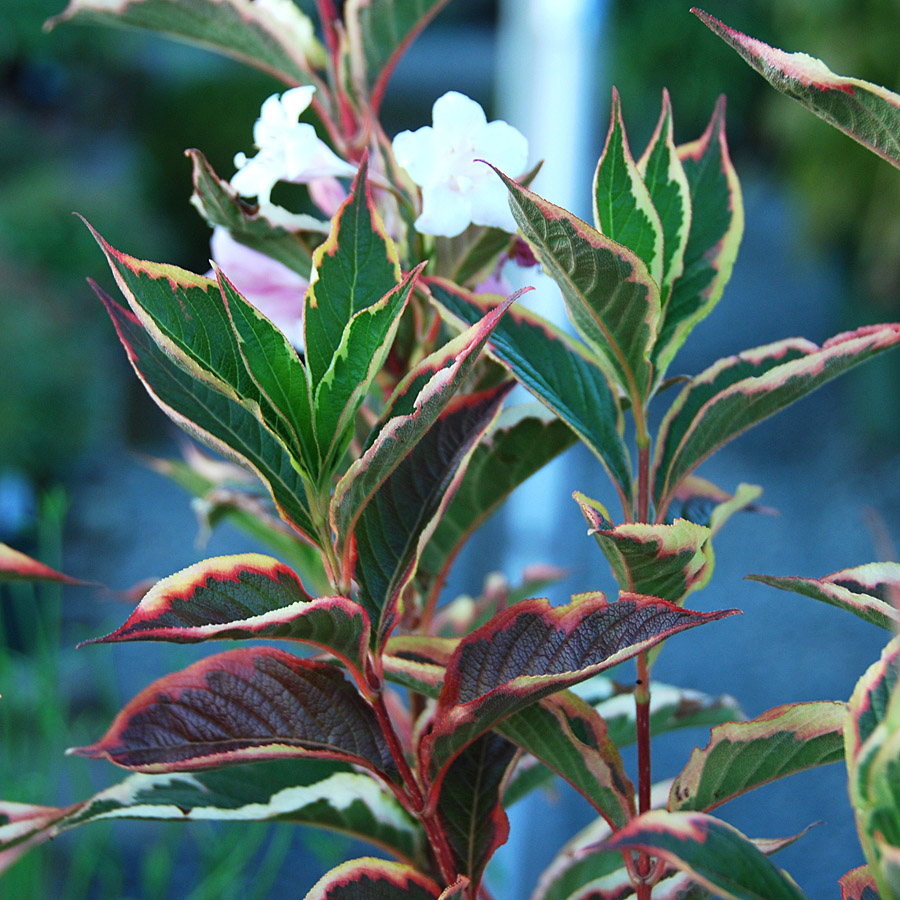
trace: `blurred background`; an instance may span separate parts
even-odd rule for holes
[[[144,396],[85,277],[113,287],[105,262],[73,211],[77,210],[124,252],[202,272],[208,268],[209,228],[188,203],[191,187],[186,148],[199,147],[226,178],[235,151],[249,151],[260,102],[281,87],[273,79],[221,57],[139,32],[67,25],[45,34],[41,23],[61,10],[62,0],[21,0],[0,7],[0,540],[109,589],[0,588],[0,796],[21,801],[65,803],[81,798],[118,777],[108,766],[62,757],[64,747],[96,739],[118,706],[154,678],[197,655],[159,646],[71,648],[125,619],[117,594],[146,579],[165,576],[206,556],[255,549],[248,538],[222,526],[203,547],[187,494],[146,466],[142,457],[177,454],[174,428]],[[693,374],[724,354],[798,334],[819,342],[842,330],[900,317],[900,173],[772,90],[690,14],[683,0],[455,0],[415,43],[390,83],[384,110],[388,134],[429,123],[431,103],[447,89],[462,90],[528,134],[534,160],[548,158],[535,190],[587,217],[591,177],[608,126],[610,85],[618,86],[633,152],[639,156],[657,121],[662,87],[672,94],[678,143],[700,136],[720,92],[728,95],[728,139],[745,194],[747,230],[732,282],[715,312],[695,332],[674,368]],[[881,632],[837,611],[742,580],[748,572],[815,576],[892,555],[899,523],[900,355],[873,361],[730,445],[700,472],[730,490],[741,480],[761,484],[778,518],[743,515],[729,525],[717,541],[717,572],[697,607],[740,606],[746,615],[691,633],[667,647],[653,674],[674,684],[736,695],[750,716],[793,699],[845,699],[884,641]],[[277,898],[297,895],[299,859],[303,890],[350,851],[348,840],[279,826],[235,829],[131,823],[89,826],[27,857],[0,881],[0,898]],[[562,603],[571,591],[613,587],[569,493],[576,488],[616,506],[594,461],[577,451],[523,490],[462,565],[451,588],[476,594],[486,573],[500,567],[515,579],[524,564],[539,561],[565,566],[570,576],[551,596]],[[899,89],[900,0],[707,0],[708,12],[776,46],[818,55],[834,70]],[[831,766],[762,790],[720,812],[752,836],[777,837],[826,821],[778,859],[810,896],[837,896],[836,878],[861,861],[840,766]],[[589,813],[561,787],[512,809],[513,833],[492,874],[497,897],[527,898],[540,869]],[[707,733],[668,736],[653,756],[659,778],[674,775]],[[538,301],[545,313],[560,315],[554,293],[542,284]]]

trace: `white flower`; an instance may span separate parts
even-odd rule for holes
[[[291,269],[278,261],[235,240],[226,228],[218,226],[213,231],[211,242],[211,257],[242,296],[264,314],[288,339],[295,348],[303,349],[303,332],[302,319],[305,293],[309,282]]]
[[[422,189],[422,213],[414,224],[420,233],[452,237],[461,233],[470,223],[496,227],[514,233],[517,227],[509,207],[506,186],[488,166],[474,160],[486,160],[512,176],[520,175],[527,165],[528,141],[518,130],[500,119],[488,123],[481,105],[460,93],[451,91],[438,98],[433,107],[433,127],[425,126],[414,132],[403,131],[394,138],[393,149],[397,162]]]
[[[231,180],[232,185],[242,196],[256,196],[260,204],[269,204],[272,189],[277,182],[307,183],[336,176],[351,177],[357,173],[351,165],[338,157],[317,135],[313,125],[298,122],[300,114],[310,105],[315,88],[311,86],[302,86],[268,97],[263,103],[260,116],[253,127],[254,143],[258,151],[251,159],[241,152],[234,157],[234,164],[238,170]]]

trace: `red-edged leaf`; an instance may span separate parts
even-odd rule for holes
[[[99,743],[67,751],[92,758],[105,758],[122,767],[149,772],[179,771],[278,758],[319,757],[356,763],[384,776],[395,775],[395,766],[375,714],[335,665],[299,658],[271,647],[255,649],[239,649],[208,657],[180,672],[166,676],[147,687],[123,708]]]
[[[746,577],[774,587],[801,594],[846,610],[869,622],[891,631],[897,630],[900,617],[896,604],[900,595],[900,563],[873,563],[839,571],[819,579],[810,578],[751,575]]]
[[[294,463],[292,455],[283,442],[259,420],[255,414],[235,398],[199,380],[174,363],[166,353],[153,342],[135,315],[96,286],[92,285],[111,317],[134,370],[152,398],[177,425],[217,452],[255,472],[266,485],[279,512],[288,524],[313,541],[316,530],[303,500],[305,489],[303,478]]]
[[[631,594],[622,594],[617,602],[610,603],[598,592],[577,597],[567,606],[553,607],[544,599],[525,600],[505,610],[470,635],[461,640],[448,665],[446,678],[435,713],[435,728],[423,743],[423,771],[430,771],[437,784],[445,767],[463,747],[510,715],[552,693],[562,690],[639,653],[680,631],[733,614],[734,610],[703,613],[688,611],[662,600]]]
[[[437,900],[454,900],[463,897],[466,890],[469,884],[469,879],[464,876],[460,876],[453,884],[444,889]]]
[[[695,523],[709,527],[713,538],[730,517],[741,510],[777,516],[777,510],[754,502],[762,495],[762,487],[740,482],[733,495],[709,481],[696,475],[689,475],[683,480],[674,494],[668,510],[667,521],[673,521],[677,518],[683,518]]]
[[[52,581],[70,584],[83,584],[84,582],[55,570],[4,543],[0,543],[0,581]]]
[[[589,534],[593,535],[607,559],[622,590],[661,598],[681,605],[689,593],[704,586],[712,575],[713,561],[709,528],[681,519],[670,525],[635,523],[613,526],[606,518],[604,508],[578,491],[573,496],[589,524]]]
[[[469,329],[423,360],[399,384],[377,428],[373,430],[364,453],[350,466],[335,489],[330,508],[331,525],[337,536],[336,549],[346,571],[351,570],[353,559],[353,534],[359,517],[377,491],[438,418],[470,371],[478,355],[506,308],[520,294],[516,294]]]
[[[267,318],[241,296],[225,278],[221,284],[175,266],[137,259],[112,248],[89,224],[85,223],[104,253],[118,287],[148,335],[185,373],[238,403],[278,437],[299,464],[315,472],[315,449],[311,431],[311,411],[305,370],[290,342]]]
[[[296,574],[288,567],[272,558],[257,553],[206,559],[159,582],[145,595],[137,608],[122,626],[107,636],[84,642],[93,643],[139,640],[162,640],[180,643],[191,643],[214,639],[276,638],[303,641],[318,646],[334,654],[350,667],[358,683],[365,684],[362,674],[369,636],[369,621],[365,612],[355,601],[339,596],[314,598],[307,593]]]
[[[664,87],[662,97],[662,108],[660,118],[646,150],[637,163],[637,168],[644,181],[655,209],[659,216],[663,234],[663,273],[661,283],[661,301],[665,309],[673,282],[682,276],[684,269],[684,256],[691,226],[692,211],[690,187],[674,143],[672,111],[668,92]]]
[[[485,867],[497,848],[507,841],[509,830],[509,823],[501,801],[503,784],[511,762],[517,750],[515,745],[496,733],[488,732],[464,749],[450,765],[443,782],[437,805],[437,816],[447,836],[458,872],[468,877],[473,885],[473,894],[477,892]]]
[[[876,882],[868,865],[862,865],[844,874],[839,880],[841,891],[841,900],[880,900]]]
[[[687,764],[672,784],[668,809],[709,811],[741,794],[788,775],[821,765],[841,761],[844,757],[843,727],[847,711],[846,703],[822,701],[792,704],[776,707],[749,721],[724,724],[712,728],[709,744],[703,749],[695,748]]]
[[[431,879],[407,865],[370,857],[347,861],[324,875],[306,895],[304,900],[437,900],[442,890]]]
[[[592,707],[569,691],[564,691],[542,699],[540,703],[531,705],[498,724],[498,731],[527,751],[574,786],[614,828],[621,827],[635,815],[633,786],[626,775],[619,750],[610,739],[604,720]],[[507,792],[504,799],[507,806],[516,800]]]
[[[654,465],[654,495],[658,517],[662,517],[680,481],[717,449],[744,431],[857,364],[896,345],[900,340],[900,324],[869,326],[838,335],[819,348],[803,339],[790,339],[748,351],[719,361],[689,382],[676,399],[661,424]]]
[[[694,13],[715,33],[735,49],[740,56],[775,88],[805,106],[817,115],[894,165],[900,168],[900,96],[882,87],[863,80],[836,75],[820,60],[805,53],[787,53],[737,31],[699,9],[692,9]]]
[[[316,39],[312,20],[292,4],[288,6],[255,3],[246,0],[123,0],[112,4],[103,0],[71,0],[64,12],[49,20],[44,27],[49,28],[70,20],[129,26],[158,32],[214,50],[256,67],[289,85],[308,84],[318,85],[320,100],[327,99],[328,93],[313,67],[324,67],[325,57],[323,49]]]
[[[634,409],[641,408],[650,391],[652,376],[650,353],[656,340],[660,314],[659,288],[639,256],[599,232],[564,209],[531,192],[497,170],[509,190],[511,209],[522,232],[546,271],[558,284],[575,327],[595,352],[597,360],[609,377],[630,398]]]
[[[707,129],[698,140],[678,147],[677,153],[689,186],[691,211],[690,230],[684,252],[683,273],[673,283],[662,313],[659,335],[653,348],[656,385],[662,379],[673,358],[693,328],[710,313],[718,302],[731,275],[743,232],[744,220],[742,195],[738,178],[730,159],[725,133],[725,99],[723,95],[717,103]]]
[[[347,0],[344,17],[349,37],[354,78],[358,86],[363,92],[368,85],[371,109],[377,112],[387,84],[399,59],[415,38],[450,0]]]
[[[624,422],[620,405],[607,377],[594,355],[584,344],[566,334],[541,317],[523,307],[517,306],[509,310],[493,332],[488,348],[491,355],[511,371],[520,382],[570,427],[601,461],[616,486],[625,509],[631,509],[632,483],[632,467],[628,449],[623,439]],[[497,304],[490,295],[478,295],[443,280],[431,278],[426,280],[442,313],[454,323],[474,324]]]
[[[511,491],[550,461],[575,443],[576,436],[562,421],[538,404],[519,404],[503,411],[495,426],[476,447],[458,489],[424,549],[417,573],[417,579],[433,604],[446,579],[449,568],[472,533],[496,511]]]
[[[653,810],[638,817],[605,842],[606,848],[622,850],[643,850],[678,867],[700,884],[725,900],[805,900],[805,896],[790,879],[777,869],[753,843],[736,829],[724,822],[701,813],[682,813]]]
[[[0,875],[20,859],[26,852],[51,838],[53,826],[75,807],[59,808],[4,801],[0,801]]]
[[[849,767],[853,764],[862,747],[885,717],[889,702],[898,680],[898,665],[900,665],[900,639],[895,638],[883,650],[879,660],[871,665],[857,683],[849,703],[849,713],[845,722],[845,748]]]
[[[386,676],[391,680],[432,698],[437,699],[443,684],[446,667],[459,642],[457,639],[416,635],[396,635],[389,638],[385,646],[382,661]]]
[[[359,599],[377,625],[377,638],[384,639],[393,628],[400,595],[413,576],[420,555],[464,474],[469,459],[478,441],[496,418],[500,405],[512,386],[512,381],[486,391],[455,398],[378,489],[357,520],[353,535],[356,557],[356,579],[360,588]]]

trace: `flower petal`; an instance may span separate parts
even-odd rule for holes
[[[408,172],[414,183],[421,186],[430,181],[433,175],[437,158],[437,148],[434,129],[430,126],[423,126],[414,132],[406,130],[400,133],[394,138],[392,146],[397,163]]]
[[[486,124],[486,116],[480,104],[465,95],[455,91],[451,91],[446,93],[434,103],[432,112],[433,124],[439,143],[454,143],[462,137],[473,137],[478,130]]]
[[[423,212],[415,222],[415,227],[420,233],[450,237],[456,236],[464,231],[471,221],[472,205],[468,197],[451,188],[446,182],[434,182],[423,187]]]

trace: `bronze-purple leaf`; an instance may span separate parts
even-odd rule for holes
[[[180,672],[166,676],[147,687],[122,709],[103,738],[91,746],[70,749],[69,753],[94,758],[105,758],[125,768],[148,772],[179,771],[293,756],[329,758],[358,764],[386,778],[395,775],[395,765],[374,713],[337,666],[297,657],[272,647],[234,650],[208,657]]]
[[[276,638],[302,641],[318,646],[334,654],[350,667],[358,683],[365,684],[361,674],[369,636],[369,620],[361,606],[348,598],[337,596],[315,598],[309,595],[292,569],[271,557],[251,553],[204,560],[160,581],[146,593],[137,608],[123,625],[107,636],[84,642],[85,644],[137,640],[163,640],[180,643],[191,643],[216,639]]]
[[[615,665],[685,629],[734,614],[736,609],[706,613],[685,610],[657,598],[622,592],[617,602],[611,603],[599,592],[576,596],[568,606],[552,607],[546,599],[526,600],[506,609],[460,642],[451,659],[435,713],[435,728],[423,743],[423,767],[438,785],[443,770],[459,751],[485,731],[526,706]]]
[[[436,900],[441,893],[441,888],[425,875],[405,864],[369,857],[365,857],[346,862],[326,873],[306,895],[305,900]]]

